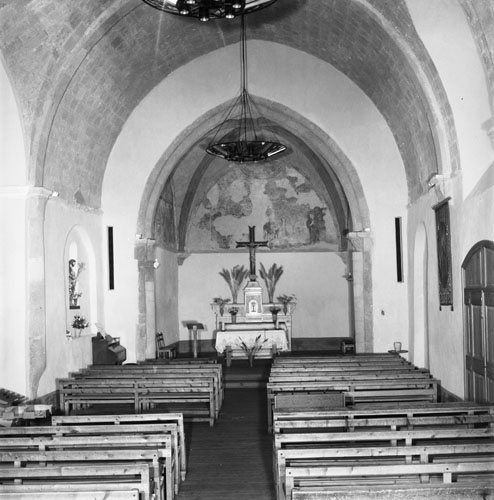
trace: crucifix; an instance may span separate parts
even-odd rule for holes
[[[247,247],[249,250],[250,274],[250,280],[252,281],[256,280],[256,271],[255,252],[257,247],[268,247],[268,241],[255,241],[255,226],[249,226],[249,242],[237,242],[236,248]]]

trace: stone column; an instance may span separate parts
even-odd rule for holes
[[[138,296],[139,318],[136,335],[136,359],[139,361],[155,357],[156,314],[155,281],[155,240],[149,239],[143,239],[138,241],[135,251],[135,257],[138,261]]]
[[[44,237],[45,207],[52,192],[42,188],[33,188],[27,193],[26,202],[26,259],[27,263],[26,270],[26,295],[27,299],[26,310],[27,352],[27,382],[30,399],[38,396],[38,390],[40,379],[46,368],[46,311],[45,296],[46,292],[45,285],[45,246]]]

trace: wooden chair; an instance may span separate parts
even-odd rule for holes
[[[162,332],[156,332],[156,359],[162,358],[167,359],[165,358],[171,359],[176,357],[176,349],[172,347],[167,347],[165,344],[164,337]]]

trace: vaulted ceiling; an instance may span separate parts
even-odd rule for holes
[[[238,42],[238,21],[221,21],[205,23],[161,13],[139,0],[86,0],[82,2],[63,2],[59,0],[0,0],[0,49],[19,101],[28,148],[31,183],[59,191],[63,195],[79,187],[87,193],[85,202],[92,207],[100,207],[103,178],[111,149],[129,115],[147,94],[176,69],[207,53]],[[352,80],[372,101],[386,120],[394,136],[405,166],[411,199],[418,196],[428,176],[437,169],[440,154],[438,129],[445,139],[453,170],[457,167],[458,156],[452,117],[446,96],[433,64],[414,28],[404,0],[279,0],[273,6],[250,15],[248,21],[248,38],[286,45],[327,62]]]

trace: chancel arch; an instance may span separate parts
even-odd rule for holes
[[[341,308],[340,320],[344,326],[339,330],[340,336],[346,336],[357,327],[359,344],[364,348],[372,344],[371,284],[372,280],[370,242],[357,238],[351,244],[346,234],[354,229],[369,228],[370,216],[356,169],[334,140],[308,120],[283,106],[260,99],[263,109],[268,109],[271,117],[285,126],[276,125],[279,138],[289,144],[291,154],[268,165],[239,165],[213,159],[205,151],[204,127],[211,123],[210,113],[197,122],[197,128],[182,133],[163,157],[150,176],[141,202],[136,233],[141,238],[136,241],[136,255],[139,260],[140,280],[154,279],[156,307],[147,308],[149,293],[140,285],[140,323],[141,339],[145,339],[148,328],[141,323],[148,313],[149,322],[169,334],[168,342],[177,341],[178,318],[182,315],[179,296],[186,302],[182,294],[177,293],[181,273],[193,273],[195,278],[181,278],[180,289],[186,281],[191,288],[187,296],[203,303],[202,311],[205,316],[212,297],[199,293],[201,285],[194,286],[192,282],[216,284],[218,295],[225,285],[217,275],[223,266],[222,260],[214,264],[214,254],[221,254],[226,265],[247,264],[247,256],[232,249],[232,242],[242,238],[249,224],[257,225],[258,238],[264,238],[273,207],[242,206],[243,202],[250,203],[257,197],[251,190],[245,199],[225,202],[221,209],[226,213],[216,215],[238,226],[240,233],[229,235],[230,243],[219,245],[217,240],[211,248],[205,241],[187,246],[188,236],[202,223],[197,217],[197,211],[205,208],[201,203],[212,191],[219,192],[217,180],[232,177],[222,189],[226,188],[231,181],[243,184],[251,182],[266,191],[265,179],[277,171],[280,182],[287,184],[281,191],[281,208],[287,210],[298,205],[294,202],[297,189],[302,195],[304,218],[310,207],[309,201],[318,191],[324,209],[331,218],[333,243],[317,242],[323,245],[308,245],[309,235],[306,219],[298,220],[299,235],[304,241],[280,242],[280,237],[273,242],[270,253],[282,252],[282,259],[286,260],[285,277],[293,257],[314,261],[319,256],[321,266],[336,265],[340,271],[330,273],[331,279],[318,285],[322,289],[338,288],[340,292],[327,302]],[[306,307],[314,317],[318,317],[318,310],[330,307],[323,302]],[[211,263],[196,266],[188,259],[194,254]],[[258,258],[269,266],[274,257],[260,252]],[[335,264],[325,263],[322,254],[331,251]],[[299,275],[294,281],[311,283],[311,276]],[[164,219],[173,226],[164,234],[161,230]],[[154,272],[149,266],[155,257],[160,265]],[[293,189],[290,202],[286,193],[290,188],[290,181]],[[348,279],[349,269],[360,274]],[[356,323],[349,325],[349,318],[353,318],[358,315]],[[357,301],[355,308],[350,299],[351,294]],[[142,260],[149,262],[147,267],[142,266]],[[280,288],[279,293],[292,291]],[[153,339],[147,334],[148,345]],[[259,193],[257,203],[262,205]],[[190,264],[190,271],[184,271]]]

